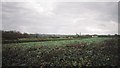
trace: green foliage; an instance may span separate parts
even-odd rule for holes
[[[72,66],[70,67],[76,66],[80,66],[78,67],[85,66],[102,66],[107,65],[116,66],[118,61],[117,44],[117,39],[111,38],[88,38],[86,39],[81,39],[67,40],[55,41],[37,42],[19,43],[7,44],[3,44],[3,61],[3,65],[39,65],[46,66],[44,65],[59,66]]]

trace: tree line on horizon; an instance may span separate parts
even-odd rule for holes
[[[3,31],[4,30],[0,31],[1,32],[2,32],[2,40],[17,40],[21,38],[62,38],[60,37],[64,38],[62,37],[67,38],[74,37],[72,38],[83,37],[90,37],[94,36],[103,37],[118,36],[120,36],[116,34],[114,35],[96,35],[98,34],[94,35],[78,35],[80,34],[72,35],[55,35],[41,34],[34,34],[22,33],[18,31]]]

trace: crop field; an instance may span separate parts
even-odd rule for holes
[[[117,38],[101,38],[98,37],[94,38],[87,38],[81,39],[65,40],[53,41],[35,42],[29,42],[17,43],[3,44],[2,47],[3,56],[2,59],[2,64],[5,66],[72,66],[70,67],[76,66],[80,66],[78,67],[85,66],[107,66],[105,65],[113,66],[117,66],[118,64],[118,42]]]

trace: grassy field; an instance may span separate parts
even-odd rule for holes
[[[4,66],[27,66],[25,65],[40,66],[38,65],[45,66],[49,65],[52,66],[86,66],[100,66],[109,65],[114,66],[118,65],[118,55],[117,48],[118,48],[117,44],[118,40],[115,38],[86,38],[84,39],[65,40],[55,41],[35,42],[31,42],[19,43],[3,44],[2,47],[3,54],[2,61]]]

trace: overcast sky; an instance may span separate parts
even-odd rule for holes
[[[118,20],[117,22],[118,16],[118,3],[116,2],[38,2],[32,1],[30,2],[3,2],[2,5],[2,29],[5,30],[16,30],[21,32],[34,33],[45,33],[52,34],[50,33],[59,34],[73,34],[81,32],[83,34],[113,34],[118,33]]]

